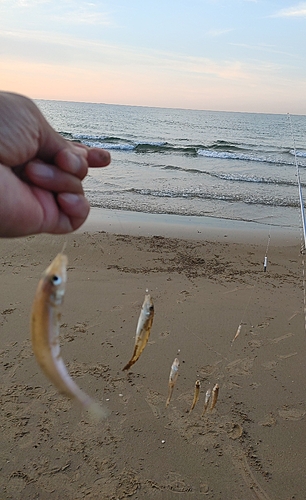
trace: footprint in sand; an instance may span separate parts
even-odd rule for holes
[[[242,436],[243,432],[243,427],[238,423],[232,423],[230,424],[230,428],[227,432],[229,437],[234,440],[238,439]]]
[[[279,409],[278,412],[280,417],[285,420],[290,420],[297,421],[303,419],[306,413],[306,411],[296,408],[282,408],[284,409]]]
[[[274,417],[272,413],[270,413],[264,417],[259,423],[260,426],[271,427],[276,425],[277,421],[275,417]]]
[[[231,375],[236,375],[245,376],[250,374],[253,366],[254,360],[256,358],[245,358],[243,359],[239,359],[232,362],[227,365],[226,369],[229,373]]]
[[[9,480],[6,486],[6,493],[13,496],[11,497],[17,500],[19,499],[24,498],[24,497],[22,493],[25,487],[32,481],[28,476],[28,475],[20,471],[15,471],[10,475]]]
[[[192,487],[187,485],[184,479],[179,473],[169,472],[168,475],[167,482],[165,486],[165,489],[179,493],[192,492]]]
[[[206,483],[202,483],[201,482],[200,487],[199,493],[201,494],[208,495],[209,491],[209,485]]]
[[[216,365],[205,365],[198,370],[198,376],[204,379],[207,378],[215,372],[217,368],[217,367],[218,362]]]
[[[147,390],[147,394],[145,398],[146,401],[152,411],[153,415],[157,418],[159,418],[160,417],[162,413],[161,408],[165,405],[166,397],[162,398],[161,394],[155,391],[151,390]]]

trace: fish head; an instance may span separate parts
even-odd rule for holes
[[[144,313],[149,317],[154,313],[154,306],[153,301],[150,295],[151,294],[146,293],[142,308],[143,308]]]
[[[62,253],[59,253],[44,272],[42,278],[42,287],[43,291],[47,294],[51,303],[56,306],[61,304],[65,293],[65,289],[67,280],[67,265],[68,261],[67,256]]]

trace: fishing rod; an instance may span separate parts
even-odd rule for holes
[[[298,163],[297,159],[296,146],[295,140],[293,132],[293,128],[290,114],[288,112],[288,117],[290,125],[293,144],[294,150],[293,148],[294,153],[296,172],[297,179],[298,183],[298,187],[300,204],[300,212],[301,216],[302,226],[303,239],[301,244],[302,264],[302,273],[303,291],[304,313],[304,327],[306,332],[306,285],[305,266],[305,262],[304,257],[306,246],[306,226],[304,205],[302,189],[300,177],[300,172]],[[302,234],[301,237],[302,240]]]
[[[295,140],[293,132],[292,122],[290,114],[288,112],[288,117],[290,125],[293,144],[294,157],[295,161],[296,173],[298,185],[299,198],[300,204],[300,209],[302,224],[303,238],[302,253],[306,248],[306,224],[305,213],[303,197],[301,182],[300,177],[300,172],[298,163],[297,159],[296,146]]]

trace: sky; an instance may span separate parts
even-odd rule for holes
[[[0,89],[25,94],[34,99],[49,99],[149,106],[249,112],[306,114],[306,2],[279,0],[125,0],[88,1],[52,0],[0,0]]]

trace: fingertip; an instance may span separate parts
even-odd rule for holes
[[[79,228],[85,221],[88,215],[90,210],[90,206],[88,201],[83,195],[71,193],[60,193],[57,198],[57,201],[62,211],[69,220],[69,222],[71,229],[69,232],[73,231]]]
[[[99,148],[89,148],[87,152],[88,156],[88,163],[89,167],[104,167],[110,164],[111,160],[111,156],[109,152],[107,150]]]
[[[83,195],[74,193],[60,193],[57,198],[58,202],[65,213],[70,217],[75,217],[80,218],[85,220],[87,218],[90,208],[89,202]]]

